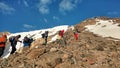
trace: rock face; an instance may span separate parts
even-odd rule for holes
[[[66,30],[68,31],[64,34],[64,38],[66,42],[66,45],[63,46],[63,45],[58,42],[60,41],[56,41],[46,45],[47,46],[41,45],[40,45],[41,47],[31,49],[31,50],[28,48],[23,48],[23,52],[19,54],[17,53],[12,55],[11,54],[9,58],[5,59],[1,59],[0,62],[0,68],[98,68],[119,68],[120,66],[120,40],[116,41],[112,40],[113,39],[104,38],[100,36],[94,34],[90,32],[86,31],[85,30],[84,26],[92,24],[95,24],[96,18],[91,18],[93,19],[88,19],[84,21],[79,24],[75,25],[75,29],[78,29],[79,34],[78,32],[79,37],[78,40],[75,40],[74,38],[73,31],[71,30]],[[119,23],[120,19],[120,18],[114,18],[99,17],[97,19],[110,20],[115,21],[115,23]],[[38,41],[37,43],[39,43]]]
[[[44,54],[45,50],[46,49],[35,49],[37,50],[33,50],[28,53],[26,57],[29,59],[33,59],[43,54]]]

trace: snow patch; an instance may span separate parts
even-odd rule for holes
[[[55,33],[59,31],[64,29],[64,31],[68,31],[66,30],[70,27],[68,25],[64,25],[62,26],[58,26],[51,28],[38,30],[26,32],[15,33],[8,35],[8,40],[9,38],[9,37],[14,36],[21,35],[21,38],[18,39],[23,42],[24,37],[27,36],[33,38],[35,40],[42,37],[41,34],[45,32],[45,31],[49,31],[48,37],[49,36],[56,34]],[[2,57],[5,58],[9,57],[11,51],[11,47],[10,44],[8,45],[6,45],[4,53]],[[21,48],[21,46],[22,48],[24,44],[19,42],[17,42],[16,48],[17,50]],[[55,35],[50,42],[52,42],[56,40],[57,38],[57,36]],[[71,27],[72,29],[74,28],[72,27]]]
[[[109,20],[111,21],[107,20],[101,20],[97,21],[95,25],[88,25],[84,27],[88,28],[86,30],[94,33],[95,34],[99,35],[103,37],[111,37],[115,38],[120,39],[120,26],[119,28],[118,24],[113,24],[113,21]]]

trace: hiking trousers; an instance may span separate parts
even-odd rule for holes
[[[16,45],[12,44],[11,43],[12,49],[11,54],[13,54],[16,50]]]
[[[3,55],[5,47],[0,47],[0,57]]]

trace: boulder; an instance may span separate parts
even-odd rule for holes
[[[58,51],[58,49],[54,47],[55,48],[51,48],[50,51],[50,52],[54,52]]]

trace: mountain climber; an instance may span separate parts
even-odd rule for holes
[[[26,35],[23,40],[24,47],[25,46],[30,46],[33,41],[33,39],[32,38],[28,38]]]
[[[22,36],[20,35],[16,35],[18,36],[12,36],[9,38],[10,44],[11,42],[12,49],[11,54],[13,54],[16,50],[16,46],[17,42],[22,42],[18,39]]]
[[[7,41],[7,36],[6,35],[2,35],[2,37],[0,37],[0,57],[3,55],[5,47],[5,45]]]
[[[46,45],[47,44],[47,40],[49,31],[44,31],[46,32],[42,34],[42,39],[43,37],[44,41],[43,45]]]
[[[66,42],[64,36],[64,30],[60,30],[58,33],[58,38],[57,42],[61,45],[66,45]]]
[[[64,30],[60,30],[59,32],[59,36],[61,36],[61,38],[62,38],[64,34]]]
[[[76,32],[74,32],[74,37],[77,41],[78,39],[78,33]]]

